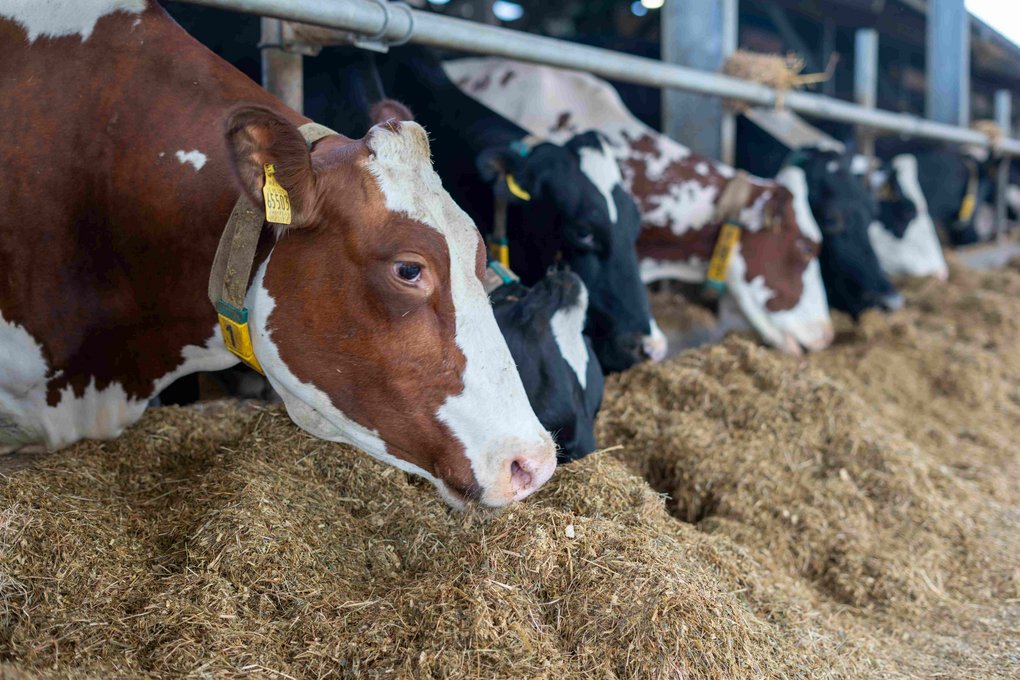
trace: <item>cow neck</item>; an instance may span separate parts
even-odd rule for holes
[[[752,187],[749,176],[745,171],[738,170],[734,176],[726,185],[717,203],[710,223],[721,225],[716,239],[702,291],[704,297],[711,300],[718,299],[725,291],[726,285],[725,280],[731,259],[744,230],[744,225],[737,219],[740,213],[750,200]]]
[[[248,310],[244,303],[258,243],[266,221],[266,213],[261,205],[257,205],[243,192],[235,204],[219,242],[210,273],[208,288],[209,300],[217,311],[221,333],[227,348],[247,365],[260,373],[264,372],[253,351],[248,323]],[[298,128],[310,151],[315,142],[337,132],[313,122],[302,125]]]

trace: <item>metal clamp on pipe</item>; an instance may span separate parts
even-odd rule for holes
[[[412,9],[407,3],[402,1],[392,2],[385,0],[374,0],[384,11],[384,17],[382,27],[374,35],[363,37],[355,37],[352,43],[360,48],[380,53],[387,53],[390,47],[400,46],[408,42],[414,33],[415,19]],[[385,39],[390,23],[392,6],[406,11],[408,22],[408,27],[404,35],[397,39],[389,41]]]

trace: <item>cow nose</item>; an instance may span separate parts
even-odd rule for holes
[[[835,332],[831,323],[822,323],[817,334],[813,335],[811,339],[803,343],[805,348],[810,351],[820,351],[829,347],[832,343],[835,337]]]
[[[646,353],[646,339],[651,336],[645,336],[635,333],[630,333],[617,336],[616,343],[621,352],[631,359],[638,361],[644,361],[648,356]]]
[[[905,301],[902,295],[897,292],[896,292],[880,296],[879,300],[879,304],[882,309],[886,311],[893,312],[897,311],[903,308]]]
[[[801,345],[793,333],[787,331],[783,335],[783,351],[793,356],[801,356],[803,352]]]
[[[522,456],[513,459],[509,465],[510,485],[512,492],[512,501],[518,501],[524,499],[546,483],[551,477],[556,467],[555,455],[544,449],[534,455]]]
[[[949,280],[949,273],[947,269],[939,269],[934,275],[937,280],[944,283]]]
[[[664,360],[668,352],[668,340],[665,335],[657,326],[653,324],[651,334],[642,337],[642,351],[644,355],[650,359],[654,364]]]

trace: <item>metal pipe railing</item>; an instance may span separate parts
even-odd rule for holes
[[[411,41],[436,47],[509,58],[592,73],[605,78],[660,88],[672,88],[744,101],[754,105],[769,106],[776,104],[777,92],[763,85],[716,73],[702,71],[655,60],[420,11],[389,11],[371,0],[184,0],[190,3],[247,13],[302,22],[369,35],[383,34],[384,39],[399,40],[411,33]],[[1020,141],[1013,139],[994,140],[978,131],[936,122],[912,115],[868,108],[822,95],[794,91],[784,94],[785,107],[807,115],[906,135],[993,148],[1008,155],[1020,155]]]

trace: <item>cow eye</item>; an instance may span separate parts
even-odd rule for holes
[[[419,281],[421,277],[422,267],[420,264],[409,262],[399,262],[395,264],[395,270],[398,277],[403,280],[410,283],[415,283]]]

